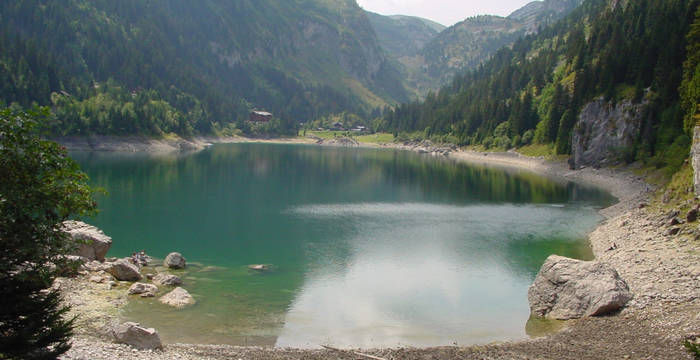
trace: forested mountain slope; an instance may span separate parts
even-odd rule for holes
[[[696,38],[688,35],[699,2],[695,0],[646,0],[624,1],[589,0],[563,20],[535,35],[531,35],[500,51],[479,69],[458,77],[448,86],[429,96],[422,102],[406,103],[385,114],[385,129],[398,133],[420,131],[421,135],[459,143],[504,148],[532,143],[553,144],[557,153],[564,154],[571,152],[571,141],[582,106],[602,97],[606,107],[625,101],[644,104],[639,126],[631,145],[616,152],[627,159],[653,159],[657,165],[678,168],[687,155],[691,119],[684,124],[684,114],[693,110],[694,95],[693,76],[697,71]],[[678,89],[685,75],[685,87],[681,94]],[[694,49],[688,56],[686,49]]]
[[[22,105],[54,103],[58,116],[54,131],[71,134],[100,133],[206,133],[246,119],[249,108],[269,109],[286,122],[285,127],[325,114],[346,111],[364,116],[377,106],[407,99],[397,71],[386,58],[363,10],[352,0],[239,0],[235,1],[213,0],[187,1],[183,0],[78,0],[56,1],[34,0],[8,0],[0,3],[0,101]]]
[[[538,28],[551,24],[564,17],[583,2],[583,0],[546,0],[533,2],[505,17],[486,15],[471,17],[444,30],[415,53],[401,56],[399,60],[404,67],[404,72],[407,76],[409,88],[415,89],[418,94],[423,95],[448,83],[458,73],[473,69],[486,60],[502,47],[509,46],[524,35],[535,32]]]
[[[429,42],[447,27],[430,20],[417,17],[397,15],[386,16],[370,12],[367,12],[367,16],[375,31],[380,45],[386,52],[390,56],[397,59],[403,56],[410,56],[420,51]]]

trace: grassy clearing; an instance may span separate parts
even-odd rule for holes
[[[394,142],[394,138],[392,134],[388,133],[381,133],[358,135],[360,134],[348,131],[319,131],[315,130],[313,131],[307,130],[305,133],[307,137],[311,135],[324,139],[332,139],[338,137],[348,137],[352,138],[361,143],[372,144],[376,144],[389,143]],[[304,132],[302,129],[301,135],[303,136]]]
[[[532,145],[527,145],[517,149],[517,152],[521,154],[526,156],[537,157],[543,156],[547,159],[551,159],[555,157],[555,149],[554,144],[530,144]]]
[[[695,197],[693,182],[693,168],[688,164],[684,164],[680,170],[672,176],[672,177],[665,187],[660,187],[660,191],[657,192],[655,201],[663,207],[661,208],[676,208],[680,207],[680,210],[685,211],[689,210],[685,203]],[[665,205],[663,199],[666,198]]]
[[[375,144],[390,143],[394,142],[394,138],[393,134],[387,133],[377,133],[373,134],[362,135],[354,137],[354,139],[361,143],[370,143]]]

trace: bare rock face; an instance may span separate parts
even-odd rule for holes
[[[694,182],[694,190],[696,195],[700,195],[700,126],[696,126],[694,129],[693,141],[690,152],[691,154],[691,164],[693,168],[694,176],[693,178]]]
[[[161,273],[154,276],[152,280],[154,284],[160,285],[173,286],[177,286],[182,284],[182,280],[177,276],[176,275],[166,274]]]
[[[140,270],[137,266],[125,259],[121,259],[109,264],[109,266],[104,270],[113,276],[118,280],[123,281],[138,281],[142,278]]]
[[[112,334],[116,341],[116,342],[126,344],[138,349],[161,349],[163,348],[161,340],[156,330],[152,328],[145,328],[136,323],[128,322],[114,327],[112,330]]]
[[[67,221],[63,223],[63,230],[71,236],[77,247],[74,254],[86,258],[91,261],[94,260],[101,261],[105,261],[105,256],[112,243],[112,239],[104,234],[100,229],[86,223],[77,221]]]
[[[532,312],[537,315],[562,320],[601,315],[620,309],[632,298],[627,285],[619,276],[615,269],[605,263],[594,261],[581,261],[555,255],[551,255],[544,263],[528,292],[528,298]]]
[[[137,294],[143,297],[154,297],[158,291],[158,287],[156,285],[143,283],[135,283],[128,289],[128,294],[131,295]]]
[[[176,252],[171,252],[173,253],[168,254],[164,261],[164,266],[165,266],[172,269],[182,269],[186,267],[186,260],[181,254]]]
[[[195,303],[194,298],[184,289],[180,287],[174,288],[174,290],[160,298],[159,301],[164,304],[178,308],[181,308]]]
[[[578,169],[584,166],[598,167],[602,165],[611,164],[621,160],[625,150],[633,144],[640,131],[645,104],[634,104],[628,100],[624,100],[615,104],[608,102],[601,98],[585,105],[574,128],[572,139],[572,157],[569,163],[573,169]]]

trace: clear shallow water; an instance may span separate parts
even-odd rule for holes
[[[139,249],[162,259],[170,251],[180,251],[193,266],[182,272],[187,290],[198,300],[195,306],[181,310],[169,308],[152,299],[134,298],[125,309],[125,316],[158,329],[165,342],[184,342],[315,347],[321,344],[358,347],[469,344],[523,337],[529,313],[526,292],[543,260],[552,253],[581,258],[591,257],[584,237],[600,219],[595,210],[613,201],[606,193],[568,183],[559,183],[528,173],[464,165],[410,153],[388,150],[323,148],[314,146],[255,144],[218,145],[196,154],[161,156],[127,154],[72,153],[95,185],[105,187],[111,195],[99,199],[101,214],[89,220],[115,239],[109,256],[126,256]],[[245,265],[257,263],[272,264],[272,271],[263,274],[248,270]]]

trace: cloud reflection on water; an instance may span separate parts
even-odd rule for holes
[[[578,207],[555,207],[547,205],[475,205],[466,207],[411,203],[366,203],[300,206],[289,211],[306,222],[335,220],[347,227],[356,227],[359,231],[344,231],[347,237],[309,246],[310,269],[285,318],[285,324],[277,341],[276,346],[311,347],[327,344],[344,347],[426,346],[481,343],[525,336],[524,326],[529,316],[526,294],[533,272],[511,258],[524,255],[508,253],[517,248],[509,244],[532,240],[532,236],[543,239],[559,238],[580,239],[597,219],[590,216],[591,210]],[[329,245],[346,247],[347,259],[329,259],[337,250],[331,251],[315,248]]]

